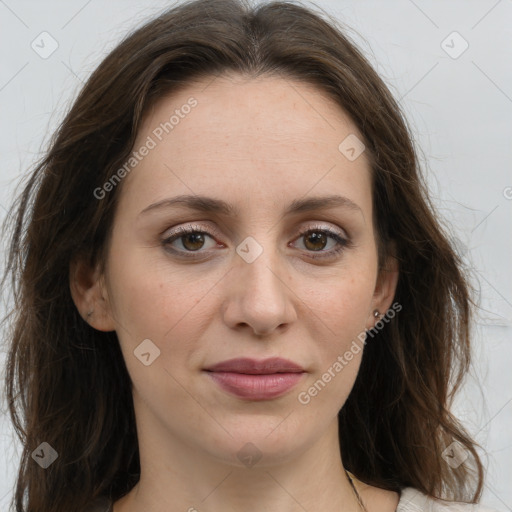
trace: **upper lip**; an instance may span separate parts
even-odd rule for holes
[[[208,371],[217,372],[225,372],[249,374],[264,374],[287,373],[297,373],[304,372],[304,369],[299,365],[289,360],[276,357],[262,360],[258,360],[249,358],[236,358],[220,362],[205,369]]]

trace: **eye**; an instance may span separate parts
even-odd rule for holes
[[[165,250],[175,255],[192,258],[199,257],[208,254],[209,250],[220,245],[214,238],[221,238],[214,230],[210,231],[201,226],[191,225],[183,227],[179,227],[166,236],[161,243]],[[298,248],[307,252],[309,257],[313,259],[327,258],[333,258],[351,245],[350,241],[340,233],[328,228],[314,226],[300,232],[299,237],[294,240],[303,240]]]
[[[302,244],[304,249],[309,253],[320,253],[318,254],[307,254],[314,259],[321,258],[332,258],[342,251],[350,245],[350,241],[338,232],[322,227],[310,227],[310,228],[301,232],[297,240],[303,240]]]
[[[187,226],[185,227],[180,227],[171,233],[162,240],[162,244],[165,249],[173,253],[183,253],[206,252],[201,249],[206,250],[215,247],[217,244],[213,238],[216,233],[211,233],[198,226]],[[209,238],[211,240],[210,245],[207,244]]]

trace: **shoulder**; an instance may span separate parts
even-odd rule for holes
[[[499,512],[494,509],[492,509],[480,504],[476,504],[439,500],[432,498],[413,488],[408,487],[402,490],[399,503],[396,512]]]
[[[112,512],[112,503],[107,497],[101,497],[103,498],[98,498],[90,502],[89,505],[81,512]]]

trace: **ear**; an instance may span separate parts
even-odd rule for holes
[[[384,267],[380,269],[377,277],[376,284],[372,301],[372,308],[368,319],[367,328],[369,329],[375,326],[375,323],[388,311],[392,304],[395,295],[399,274],[399,267],[398,262],[392,250],[385,263]],[[379,311],[379,317],[374,316],[375,311]]]
[[[103,274],[100,271],[98,264],[94,269],[82,259],[76,259],[71,262],[69,275],[70,283],[70,289],[73,300],[82,318],[91,326],[98,330],[106,332],[115,330],[115,323],[114,323]]]

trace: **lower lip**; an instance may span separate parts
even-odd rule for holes
[[[207,372],[210,376],[221,388],[237,397],[254,400],[266,400],[282,396],[296,385],[302,377],[303,373],[277,373],[273,374],[257,375],[226,372]]]

